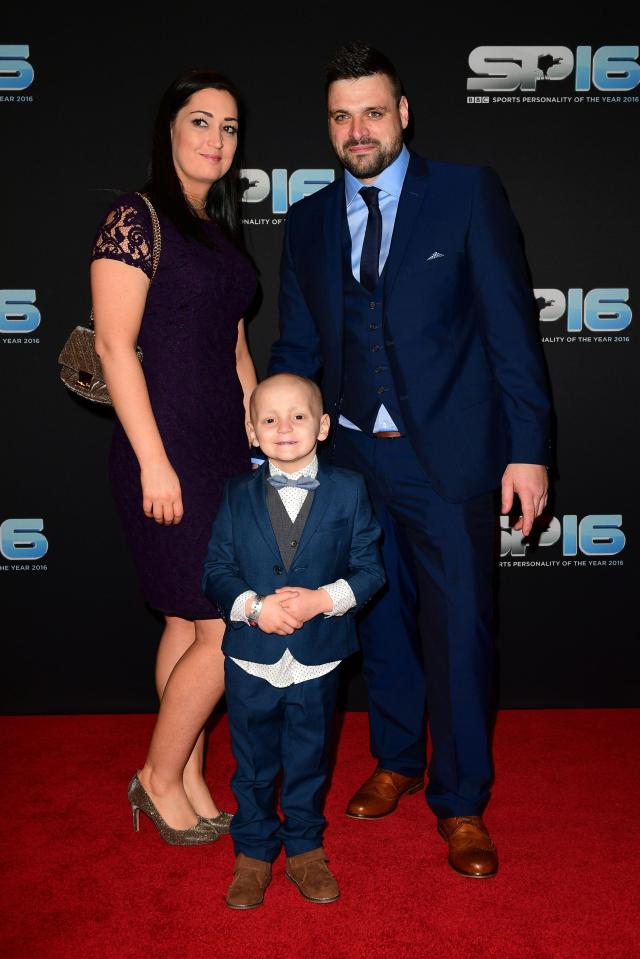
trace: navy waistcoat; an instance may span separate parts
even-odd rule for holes
[[[376,417],[382,402],[400,431],[405,432],[397,391],[389,364],[384,326],[384,288],[386,262],[374,291],[366,289],[353,275],[351,260],[352,247],[346,211],[343,216],[342,250],[344,305],[344,369],[341,411],[344,416],[366,432],[372,432]]]

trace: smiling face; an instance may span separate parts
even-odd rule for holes
[[[183,105],[176,115],[171,125],[172,155],[177,174],[187,195],[204,199],[212,183],[222,177],[228,171],[237,148],[238,122],[238,108],[235,99],[228,91],[211,88],[205,88],[194,93]]]
[[[288,374],[277,374],[257,386],[251,398],[251,411],[250,434],[253,445],[260,448],[276,466],[288,473],[302,469],[313,459],[318,441],[327,438],[330,422],[328,414],[323,414],[321,398],[313,387],[302,379]]]
[[[371,183],[399,154],[403,145],[403,131],[408,124],[409,112],[407,99],[403,96],[396,102],[389,79],[385,74],[377,73],[371,76],[332,82],[328,92],[328,115],[329,135],[336,154],[347,170],[364,183]]]

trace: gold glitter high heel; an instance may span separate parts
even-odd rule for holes
[[[204,823],[216,829],[216,831],[221,835],[230,833],[230,825],[234,815],[222,810],[221,810],[217,817],[201,817]]]
[[[128,798],[132,808],[134,832],[139,832],[139,811],[144,812],[157,828],[163,840],[171,845],[190,845],[212,843],[219,838],[218,830],[209,826],[199,815],[195,825],[186,829],[175,829],[167,824],[160,814],[141,783],[136,772],[128,785]]]

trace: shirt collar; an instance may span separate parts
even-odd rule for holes
[[[376,179],[373,185],[379,188],[382,192],[399,198],[408,166],[410,157],[407,147],[403,144],[402,150],[398,156]],[[344,173],[346,204],[348,208],[364,184],[346,169]]]
[[[292,473],[287,472],[274,465],[270,459],[269,462],[269,469],[270,475],[284,475],[291,478],[296,479],[300,478],[302,476],[309,476],[315,479],[318,469],[318,459],[316,454],[312,460],[303,468]]]

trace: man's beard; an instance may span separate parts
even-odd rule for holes
[[[341,146],[340,158],[345,168],[355,177],[359,179],[367,179],[376,177],[394,161],[401,152],[403,144],[403,134],[400,130],[395,139],[384,148],[379,142],[370,137],[359,140],[352,139],[347,141]],[[351,146],[375,144],[379,148],[372,153],[353,156],[348,153]]]

